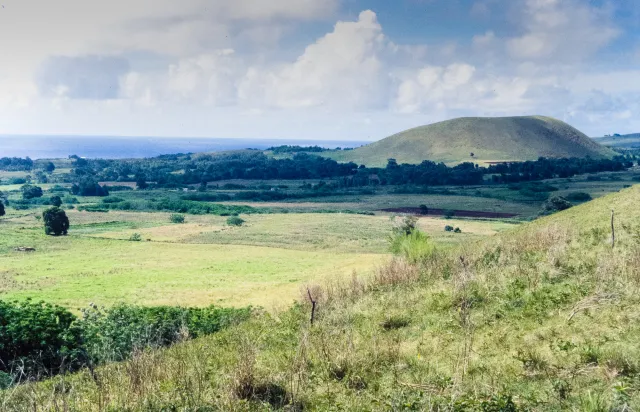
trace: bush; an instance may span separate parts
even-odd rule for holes
[[[454,231],[454,227],[449,225],[446,225],[444,229],[446,233],[447,232],[452,232]]]
[[[0,199],[0,217],[5,215],[6,213],[4,205],[4,204]]]
[[[571,192],[573,193],[569,193],[566,197],[567,200],[571,201],[580,202],[584,202],[592,200],[592,196],[589,194],[585,192]]]
[[[26,302],[6,302],[0,301],[0,371],[10,375],[23,369],[23,373],[28,377],[44,377],[79,368],[84,364],[84,352],[82,348],[83,341],[81,331],[75,324],[76,317],[64,308],[50,304]]]
[[[0,389],[11,386],[16,380],[39,379],[65,372],[77,370],[91,363],[97,364],[128,359],[134,351],[152,347],[167,346],[184,339],[205,336],[219,331],[224,328],[248,319],[251,314],[251,308],[220,308],[212,306],[204,308],[160,307],[142,307],[122,305],[103,310],[93,305],[83,312],[81,320],[64,308],[44,303],[20,302],[6,302],[0,300]]]
[[[435,247],[428,235],[418,230],[414,230],[409,234],[399,233],[392,237],[391,242],[390,251],[395,254],[403,257],[412,263],[416,263],[431,258],[435,252]]]
[[[544,203],[543,208],[541,214],[550,214],[571,208],[573,205],[566,199],[562,197],[558,196],[554,196]]]
[[[133,241],[138,242],[142,241],[142,238],[140,234],[138,233],[134,233],[130,236],[129,241]]]
[[[425,205],[421,205],[419,206],[420,210],[420,213],[423,215],[428,215],[429,210],[427,206]]]
[[[239,309],[229,308],[222,308],[211,306],[207,308],[188,308],[163,306],[157,307],[144,307],[125,305],[119,305],[108,309],[102,310],[94,306],[84,311],[81,325],[86,343],[88,353],[92,360],[97,363],[126,360],[135,350],[166,346],[187,338],[195,338],[211,334],[231,325],[247,319],[251,312],[250,308]]]
[[[454,233],[462,233],[462,230],[458,227],[457,226],[454,230]]]
[[[49,201],[49,202],[52,206],[59,207],[62,205],[62,199],[59,197],[61,196],[52,196]]]
[[[69,227],[69,220],[64,211],[58,207],[54,206],[44,211],[42,216],[43,216],[46,235],[51,235],[58,236],[67,234]]]
[[[444,216],[446,219],[450,219],[454,217],[455,215],[455,211],[453,210],[445,210],[444,212]]]
[[[173,223],[177,224],[181,224],[185,222],[185,216],[181,214],[171,214],[170,217],[170,222]]]
[[[35,198],[39,198],[43,196],[43,191],[41,187],[30,185],[25,185],[21,187],[22,193],[22,199],[27,200]]]
[[[227,219],[227,225],[232,226],[242,226],[245,222],[243,219],[237,216],[232,216]]]

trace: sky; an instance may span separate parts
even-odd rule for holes
[[[59,134],[72,135],[376,140],[408,128],[462,116],[548,115],[565,121],[591,136],[640,132],[640,3],[636,0],[135,0],[0,0],[0,134]]]

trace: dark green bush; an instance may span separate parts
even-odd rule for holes
[[[58,236],[67,234],[69,227],[69,220],[64,211],[58,207],[51,207],[43,212],[43,216],[45,231],[46,235],[51,235]]]
[[[239,309],[229,308],[222,308],[211,306],[207,308],[188,308],[163,306],[157,307],[147,307],[123,305],[119,305],[109,309],[103,310],[94,306],[83,312],[83,318],[80,323],[86,343],[87,351],[93,361],[97,363],[123,360],[129,357],[134,351],[150,347],[158,347],[167,346],[187,338],[194,338],[211,334],[231,325],[247,319],[251,312],[250,308]]]
[[[567,200],[574,202],[584,202],[592,200],[592,196],[588,193],[584,192],[571,192],[573,193],[569,193],[566,197]]]
[[[43,196],[43,192],[42,188],[38,186],[29,185],[25,185],[21,187],[22,194],[22,198],[25,200],[29,200],[35,198],[39,198]]]
[[[0,371],[13,375],[19,372],[25,376],[16,376],[20,379],[50,376],[65,371],[73,370],[82,366],[85,362],[81,329],[75,323],[76,318],[72,313],[61,307],[44,303],[20,302],[6,302],[0,301]],[[18,371],[23,368],[23,372]]]
[[[227,225],[232,226],[242,226],[245,222],[243,219],[237,216],[232,216],[227,219]]]
[[[573,205],[563,197],[555,196],[550,198],[547,202],[544,203],[541,214],[545,215],[550,214],[571,208]]]
[[[6,214],[4,204],[1,199],[0,202],[0,216],[4,216]]]
[[[449,225],[446,225],[444,229],[447,232],[452,232],[454,231],[454,227]]]
[[[0,389],[10,386],[16,382],[32,379],[38,379],[69,371],[73,371],[88,365],[128,359],[134,351],[152,347],[167,346],[184,339],[204,336],[245,320],[251,315],[251,307],[242,309],[210,307],[204,308],[117,306],[103,310],[94,305],[84,311],[81,320],[64,308],[40,302],[0,302]]]
[[[52,206],[59,207],[62,205],[62,199],[59,197],[61,196],[52,196],[49,201],[49,202]]]

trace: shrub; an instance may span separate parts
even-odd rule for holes
[[[573,193],[569,193],[566,197],[566,199],[573,202],[573,201],[578,202],[584,202],[592,200],[592,196],[588,193],[584,192],[571,192]]]
[[[6,214],[4,204],[0,199],[0,217],[5,215]]]
[[[170,222],[173,223],[177,224],[181,224],[185,222],[185,216],[181,214],[171,214],[170,217]]]
[[[27,200],[35,198],[39,198],[43,196],[43,192],[42,188],[38,186],[29,185],[25,185],[21,187],[22,193],[22,199]]]
[[[239,309],[210,306],[206,308],[188,308],[163,306],[157,307],[144,307],[125,305],[118,305],[111,308],[103,310],[95,306],[83,311],[83,318],[80,324],[85,338],[87,351],[92,360],[97,363],[102,363],[110,361],[120,361],[126,359],[136,350],[170,345],[186,338],[195,338],[211,334],[231,325],[247,319],[251,312],[250,308]]]
[[[43,303],[21,302],[6,302],[0,300],[0,389],[11,386],[17,380],[38,379],[69,371],[73,371],[92,363],[97,364],[128,359],[135,350],[142,350],[148,347],[167,346],[189,337],[194,338],[214,333],[224,328],[248,319],[251,314],[251,308],[220,308],[212,306],[204,308],[160,307],[143,307],[120,305],[104,310],[93,305],[84,311],[81,320],[62,307]]]
[[[415,230],[409,234],[400,233],[391,238],[391,242],[390,251],[395,254],[403,257],[412,263],[417,263],[423,261],[432,257],[435,252],[435,246],[428,235],[418,230]]]
[[[232,226],[242,226],[245,222],[243,219],[237,216],[232,216],[227,219],[227,225]]]
[[[140,234],[138,233],[134,233],[130,236],[129,241],[133,241],[138,242],[142,241],[142,238]]]
[[[458,227],[457,226],[454,230],[454,233],[462,233],[462,230]]]
[[[395,236],[404,235],[409,235],[416,230],[417,226],[417,218],[412,216],[405,216],[400,222],[395,224],[392,230]],[[395,216],[393,219],[395,220]]]
[[[420,210],[420,213],[423,215],[428,215],[429,210],[427,206],[425,205],[421,205],[419,206]]]
[[[455,211],[453,210],[445,210],[444,212],[444,216],[446,219],[450,219],[455,216]]]
[[[75,324],[76,317],[64,308],[50,304],[26,302],[0,302],[0,371],[11,375],[21,369],[27,377],[49,376],[65,371],[77,369],[84,364],[84,352],[82,348],[82,338],[81,331]]]
[[[43,216],[45,231],[46,235],[51,235],[58,236],[67,234],[69,227],[69,220],[64,211],[58,207],[54,206],[44,211],[42,216]]]
[[[446,225],[444,229],[446,233],[447,232],[452,232],[454,231],[454,227],[449,225]]]
[[[550,214],[571,208],[573,205],[563,197],[555,196],[550,198],[547,202],[544,203],[543,208],[541,214]]]
[[[52,196],[49,202],[52,206],[59,207],[62,205],[62,198],[61,200],[60,196]]]

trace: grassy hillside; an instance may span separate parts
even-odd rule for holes
[[[480,163],[495,161],[535,160],[540,157],[591,157],[612,156],[613,152],[601,146],[576,129],[561,121],[549,117],[537,116],[525,117],[479,118],[460,118],[408,130],[371,144],[349,151],[334,152],[327,155],[339,160],[352,161],[370,166],[385,166],[387,158],[394,158],[400,163],[420,163],[423,159],[452,164],[468,161]]]
[[[319,304],[313,326],[309,323],[310,304],[301,292],[300,305],[278,314],[256,314],[254,320],[212,336],[177,345],[167,350],[143,352],[129,361],[98,369],[93,377],[87,372],[0,392],[0,409],[10,411],[27,409],[85,411],[114,410],[144,411],[155,410],[322,410],[449,410],[462,411],[571,410],[590,411],[637,410],[640,406],[640,246],[640,186],[636,186],[484,240],[464,244],[455,249],[425,254],[422,259],[408,261],[400,257],[381,267],[372,279],[353,277],[347,281],[308,288]],[[616,209],[616,248],[610,247],[610,209]]]

